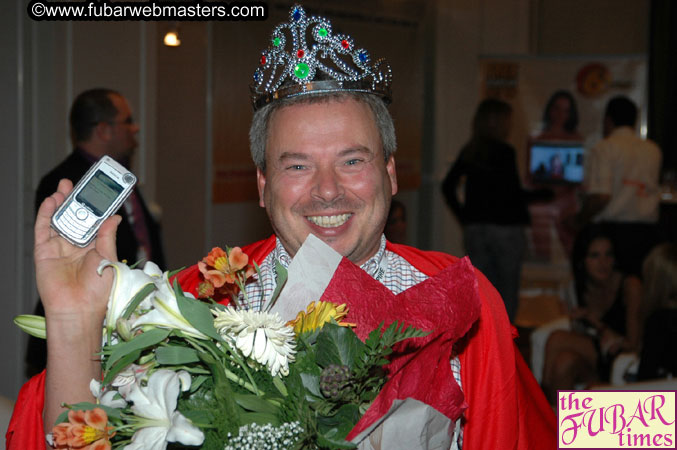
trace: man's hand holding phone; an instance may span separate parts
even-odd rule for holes
[[[92,400],[88,382],[100,372],[100,365],[94,354],[100,349],[103,321],[113,276],[111,271],[104,271],[101,277],[97,273],[97,267],[102,259],[117,261],[115,236],[120,216],[108,217],[101,225],[96,239],[85,247],[74,246],[50,226],[53,215],[74,187],[69,180],[61,180],[56,192],[42,203],[38,211],[35,227],[34,257],[38,290],[45,309],[48,343],[48,355],[44,422],[46,431],[50,429],[61,410],[61,402],[73,403]],[[73,368],[89,368],[75,372]]]

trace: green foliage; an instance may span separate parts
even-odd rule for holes
[[[135,351],[140,351],[150,347],[159,343],[168,337],[171,331],[169,330],[157,328],[154,328],[138,335],[130,341],[116,344],[112,346],[106,346],[103,351],[103,354],[107,356],[104,366],[104,370],[107,371],[120,359],[126,355]]]
[[[195,349],[176,345],[175,346],[169,345],[167,346],[158,347],[155,351],[155,356],[158,364],[165,365],[178,365],[194,363],[201,361]]]
[[[213,316],[207,304],[189,297],[184,296],[176,280],[174,284],[174,289],[179,310],[184,318],[197,330],[216,341],[222,341],[221,337],[217,332],[213,324]]]
[[[124,311],[121,317],[125,320],[129,318],[143,300],[152,292],[156,289],[155,285],[152,283],[148,283],[136,294],[127,306]]]
[[[209,427],[202,428],[205,434],[205,441],[201,447],[206,450],[223,450],[223,444],[227,439],[228,432],[236,433],[240,425],[239,409],[232,400],[232,394],[228,388],[228,383],[215,383],[215,377],[205,381],[198,390],[189,396],[180,397],[178,408],[180,412],[197,424],[209,424]]]
[[[185,296],[176,282],[174,289],[179,310],[184,319],[207,338],[199,339],[179,330],[145,327],[130,334],[132,339],[105,346],[102,351],[104,375],[103,384],[108,386],[116,376],[132,364],[142,365],[148,376],[157,369],[184,370],[191,374],[191,387],[179,395],[178,410],[206,434],[201,449],[222,450],[230,438],[239,434],[240,426],[251,424],[294,425],[298,421],[302,430],[295,449],[353,449],[354,445],[344,440],[375,398],[387,379],[383,368],[395,344],[406,339],[425,336],[424,332],[394,322],[384,329],[383,323],[363,343],[352,329],[340,326],[335,322],[327,323],[320,329],[305,333],[298,337],[295,358],[289,366],[289,375],[273,377],[266,367],[236,349],[231,338],[220,336],[214,326],[212,309],[223,309],[223,305],[211,304]],[[118,434],[117,446],[123,446],[134,432],[127,424],[129,409],[122,410],[107,408],[107,412],[112,423],[123,427]],[[139,291],[124,314],[127,318],[139,313],[139,304],[155,288],[150,284]],[[277,270],[278,286],[284,285],[287,270],[280,266]],[[78,404],[72,408],[91,409],[92,404]],[[171,449],[185,448],[172,443]]]
[[[316,350],[316,363],[322,367],[326,367],[332,364],[339,365],[345,365],[352,369],[355,360],[358,355],[362,353],[363,344],[352,330],[348,328],[340,326],[334,323],[326,323],[317,337]]]

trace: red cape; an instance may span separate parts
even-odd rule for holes
[[[544,449],[556,447],[556,420],[553,412],[514,343],[515,333],[507,318],[503,303],[498,293],[480,272],[476,270],[479,283],[481,303],[480,317],[473,326],[467,336],[467,342],[460,354],[462,387],[468,407],[465,413],[463,437],[463,450],[490,449]],[[20,391],[6,435],[6,448],[11,450],[46,449],[43,431],[42,412],[44,400],[44,371],[27,382]],[[446,267],[457,262],[458,258],[438,252],[425,252],[411,247],[388,243],[387,249],[400,255],[426,275],[433,276]],[[242,248],[254,262],[261,263],[275,246],[275,237],[271,237]],[[197,265],[180,272],[177,278],[185,291],[195,292],[199,281]]]

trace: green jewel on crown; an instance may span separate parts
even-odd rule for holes
[[[254,109],[258,109],[276,99],[318,92],[331,92],[350,91],[371,93],[381,97],[388,103],[391,99],[392,71],[383,58],[372,64],[370,55],[365,49],[356,47],[351,36],[333,32],[331,24],[326,18],[307,15],[305,10],[298,4],[291,8],[288,23],[282,23],[275,27],[271,36],[269,47],[262,52],[259,66],[254,73],[253,82],[250,87]]]

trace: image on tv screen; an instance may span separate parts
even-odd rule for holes
[[[584,155],[585,151],[582,143],[567,143],[537,142],[530,147],[530,153],[529,172],[533,181],[547,183],[580,183],[583,181],[584,169]]]

